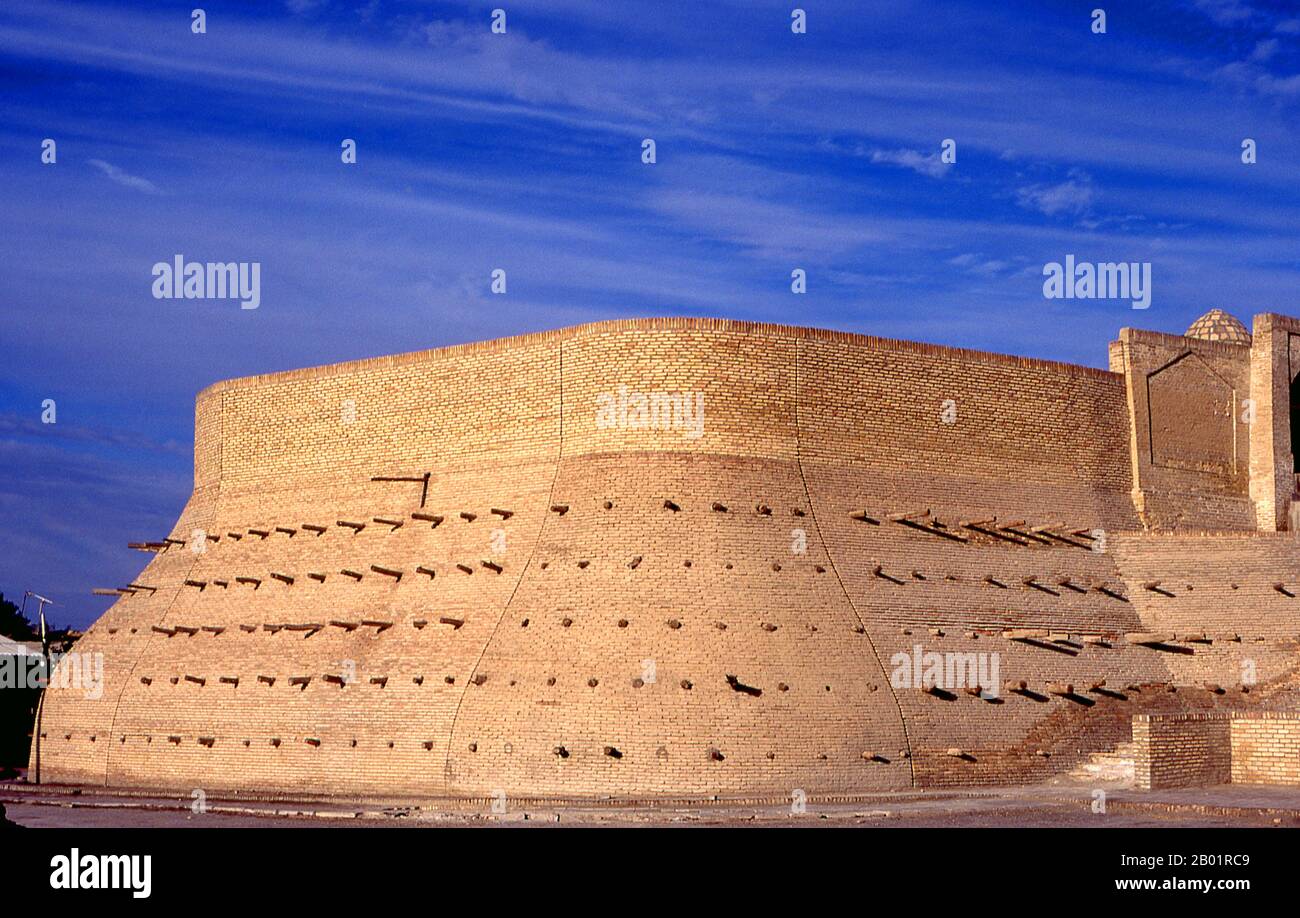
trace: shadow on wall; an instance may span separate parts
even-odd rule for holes
[[[14,777],[27,767],[36,709],[40,696],[40,690],[19,685],[0,688],[0,780]]]
[[[1300,448],[1300,374],[1292,381],[1290,387],[1290,441],[1294,459],[1293,470],[1300,475]]]

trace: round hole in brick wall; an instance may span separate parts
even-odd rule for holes
[[[634,688],[640,688],[644,686],[644,682],[640,677],[633,679],[632,684]]]
[[[603,504],[604,509],[608,510],[612,509],[614,505],[612,501],[606,500]]]
[[[444,682],[450,685],[455,683],[455,677],[449,675],[444,677]]]
[[[549,564],[549,562],[544,561],[540,563],[540,568],[544,570],[548,568]]]
[[[554,686],[556,683],[556,679],[553,675],[547,679],[547,686]]]
[[[693,567],[692,566],[692,561],[688,559],[684,561],[684,567],[689,568]]]
[[[598,678],[593,677],[588,680],[588,686],[592,688],[597,687],[598,683]]]
[[[573,623],[573,619],[566,617],[561,620],[561,625],[566,628],[570,627]]]
[[[686,690],[690,690],[693,686],[692,682],[687,679],[682,679],[679,684],[682,689]]]
[[[387,744],[388,749],[393,749],[395,746],[394,741],[390,740]]]
[[[724,565],[725,569],[730,570],[734,567],[732,563],[729,562]]]
[[[782,682],[778,684],[778,691],[785,692],[789,690],[788,684]]]
[[[831,687],[828,685],[825,686],[825,691],[829,692],[831,691]]]
[[[620,619],[617,624],[619,628],[624,628],[628,627],[629,623],[627,619]]]
[[[472,753],[477,753],[477,743],[470,743],[468,746],[469,751]]]

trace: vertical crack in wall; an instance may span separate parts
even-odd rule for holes
[[[108,787],[112,752],[114,746],[111,740],[116,731],[116,725],[124,695],[132,684],[132,677],[139,664],[149,652],[152,644],[159,636],[157,632],[151,630],[146,638],[144,645],[133,661],[122,685],[118,692],[109,725],[109,733],[104,768],[104,786]],[[172,594],[161,615],[154,619],[153,624],[162,626],[184,587],[178,586]],[[183,575],[180,579],[182,583],[191,576],[201,554],[191,551],[192,558]],[[151,594],[150,601],[157,594]]]
[[[542,505],[541,521],[537,529],[537,535],[525,561],[524,566],[504,605],[496,623],[481,649],[467,678],[461,688],[448,730],[444,758],[444,781],[449,794],[453,779],[451,753],[457,720],[467,692],[488,649],[495,638],[538,551],[550,514],[547,509],[554,503],[554,491],[563,459],[564,431],[563,338],[557,339],[558,374],[558,435],[555,453],[555,464],[551,482]]]
[[[883,675],[897,713],[908,755],[909,770],[911,785],[916,788],[915,760],[905,718],[895,690],[863,619],[843,581],[828,543],[823,536],[817,515],[815,503],[812,499],[802,464],[802,433],[800,425],[800,382],[799,378],[801,339],[795,339],[794,381],[795,439],[795,458],[801,484],[809,505],[809,510],[819,543],[823,546],[831,570],[868,644],[872,658]]]

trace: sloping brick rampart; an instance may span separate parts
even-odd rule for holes
[[[1134,711],[1237,700],[1242,643],[1167,636],[1175,650],[1133,638],[1164,625],[1168,614],[1142,593],[1146,570],[1182,563],[1124,532],[1136,530],[1125,377],[1089,368],[838,333],[716,320],[667,319],[604,323],[516,338],[218,383],[198,396],[194,491],[168,541],[77,647],[106,655],[103,697],[63,688],[46,694],[39,745],[41,780],[96,784],[371,795],[657,795],[822,792],[1036,780],[1125,737]],[[1241,541],[1228,552],[1250,600],[1232,630],[1279,642],[1300,605],[1277,604],[1267,583],[1300,575],[1277,567],[1277,542]],[[917,653],[981,661],[978,683],[936,689],[899,679]],[[1175,657],[1217,654],[1218,692],[1197,685],[1171,697]],[[1224,571],[1179,569],[1177,575],[1212,597]],[[1284,679],[1293,666],[1282,649],[1265,661],[1261,678]],[[639,397],[658,413],[650,426],[636,424]]]

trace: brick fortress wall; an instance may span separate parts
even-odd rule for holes
[[[517,338],[220,383],[200,394],[196,414],[195,490],[168,542],[77,648],[105,654],[105,693],[95,701],[74,689],[49,691],[41,718],[41,779],[97,784],[367,795],[674,795],[865,791],[927,785],[1035,780],[1126,737],[1134,711],[1256,703],[1231,679],[1174,693],[1174,658],[1218,653],[1220,671],[1238,666],[1241,644],[1140,641],[1164,621],[1119,559],[1159,566],[1121,534],[1142,527],[1134,508],[1125,377],[1080,367],[829,332],[714,320],[669,319],[605,323]],[[942,691],[890,683],[915,652],[996,659],[997,684]],[[1276,579],[1265,543],[1240,543],[1247,604],[1235,630],[1280,637],[1296,614],[1255,581]],[[596,412],[626,394],[704,396],[703,434],[682,423],[640,429]],[[1268,677],[1285,680],[1291,666],[1282,652],[1265,663]],[[1224,572],[1196,570],[1188,578],[1217,584]]]

